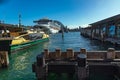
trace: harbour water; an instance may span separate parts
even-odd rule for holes
[[[36,80],[35,74],[32,71],[32,64],[35,60],[36,62],[36,56],[42,52],[45,48],[47,48],[51,51],[53,51],[56,49],[54,48],[59,48],[63,51],[64,51],[68,48],[71,48],[75,50],[73,51],[79,51],[81,47],[82,48],[87,48],[85,49],[90,51],[93,50],[106,50],[110,47],[114,47],[117,51],[119,48],[114,46],[114,45],[106,43],[102,43],[96,40],[90,40],[89,38],[85,38],[81,36],[79,32],[69,32],[64,34],[64,38],[62,38],[62,36],[59,32],[59,34],[50,35],[50,40],[48,42],[44,42],[39,44],[35,46],[33,46],[27,49],[15,52],[10,55],[9,56],[10,60],[10,64],[8,68],[2,69],[0,71],[0,80]]]

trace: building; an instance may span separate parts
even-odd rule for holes
[[[88,36],[93,38],[96,39],[102,40],[105,41],[109,41],[116,44],[116,43],[119,44],[120,44],[120,14],[114,16],[101,20],[102,21],[98,21],[94,23],[88,24],[91,26],[88,28],[84,28],[84,31],[82,31],[88,35]],[[89,36],[88,34],[89,32]],[[84,32],[85,31],[87,32]]]

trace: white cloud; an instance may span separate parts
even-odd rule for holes
[[[73,29],[73,28],[77,28],[81,25],[68,25],[68,28]]]
[[[79,26],[83,28],[90,26],[91,25],[85,24],[81,25],[68,25],[68,28],[72,29],[75,28],[79,28]]]
[[[83,28],[90,26],[91,25],[85,24],[81,25],[82,29]]]

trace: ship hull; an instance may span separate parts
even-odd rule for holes
[[[49,40],[49,38],[45,38],[41,39],[33,40],[31,41],[19,44],[13,45],[11,45],[11,52],[13,52],[24,49],[28,48],[34,45],[37,45],[39,43],[44,42]]]

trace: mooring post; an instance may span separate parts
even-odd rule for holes
[[[110,60],[116,59],[115,58],[115,49],[113,48],[108,48],[107,54],[106,58]]]
[[[49,50],[48,49],[44,49],[44,53],[45,59],[49,59]]]
[[[86,49],[81,49],[80,52],[81,53],[77,55],[78,66],[81,67],[85,67],[86,65],[86,57],[87,59],[86,53]]]
[[[46,76],[46,68],[45,61],[44,54],[39,54],[37,57],[37,63],[35,69],[36,67],[35,72],[36,70],[36,76],[38,80],[42,80],[40,79],[45,80]]]
[[[60,59],[61,57],[61,50],[59,49],[57,49],[55,50],[56,54],[56,59]]]
[[[77,55],[78,68],[77,72],[78,80],[86,80],[87,76],[87,71],[86,58],[87,58],[86,53],[86,49],[81,49],[80,52],[81,53]]]
[[[45,59],[43,55],[44,54],[39,54],[37,57],[37,65],[41,67],[45,65]]]
[[[74,59],[74,53],[73,49],[69,49],[71,48],[67,49],[67,58],[70,59],[68,58],[73,59]]]
[[[0,61],[1,67],[4,67],[2,68],[7,67],[8,67],[9,63],[8,51],[0,51]]]
[[[62,38],[64,38],[64,32],[62,32]]]
[[[64,31],[63,27],[61,27],[62,35],[62,39],[64,39]]]
[[[12,40],[12,38],[10,37],[4,37],[0,38],[0,51],[8,51],[8,54],[10,54],[10,47]]]

